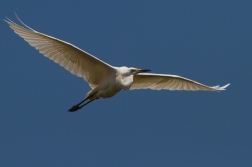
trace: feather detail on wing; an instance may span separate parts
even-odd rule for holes
[[[14,31],[17,34],[30,44],[32,46],[36,48],[41,53],[45,56],[62,66],[76,76],[81,77],[86,81],[87,81],[92,88],[96,86],[114,70],[113,67],[84,51],[71,44],[66,42],[39,32],[32,29],[26,25],[17,17],[18,19],[26,28],[20,26],[9,19],[5,20]]]
[[[230,85],[228,83],[227,85],[220,87],[221,86],[216,86],[210,87],[192,80],[175,75],[154,74],[152,73],[142,73],[144,74],[139,74],[134,76],[133,81],[133,83],[130,88],[131,90],[136,89],[146,89],[159,90],[163,89],[172,90],[190,90],[194,91],[198,90],[215,91],[226,90],[224,89]]]

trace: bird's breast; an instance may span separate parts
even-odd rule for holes
[[[117,83],[120,85],[121,89],[126,90],[128,90],[129,89],[133,82],[133,75],[125,76],[121,76],[121,75],[117,77]]]

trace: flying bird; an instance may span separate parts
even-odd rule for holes
[[[82,101],[77,104],[72,106],[68,111],[73,112],[78,110],[93,101],[100,98],[109,98],[115,95],[122,90],[148,89],[157,90],[165,89],[168,90],[190,90],[194,91],[198,90],[213,91],[220,91],[225,89],[229,84],[222,86],[207,86],[198,82],[180,76],[165,74],[143,73],[151,70],[131,67],[118,67],[112,66],[105,62],[69,43],[48,35],[39,32],[31,28],[22,22],[16,14],[17,18],[23,26],[18,25],[9,19],[5,20],[14,31],[17,34],[34,47],[42,54],[60,65],[73,74],[84,79],[89,85],[91,89]]]

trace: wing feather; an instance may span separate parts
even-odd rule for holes
[[[193,90],[191,91],[201,90],[214,91],[225,90],[226,87],[230,85],[228,84],[226,85],[221,87],[219,86],[215,86],[211,87],[186,78],[174,75],[155,74],[149,73],[142,73],[144,74],[139,74],[134,76],[132,85],[130,88],[131,90],[136,89],[148,89],[159,90],[163,89],[174,90]]]
[[[17,17],[21,23],[25,26],[25,28],[15,23],[9,19],[5,20],[14,31],[17,34],[30,44],[30,45],[34,47],[42,54],[60,65],[75,75],[81,77],[88,82],[91,87],[93,88],[99,84],[104,78],[114,71],[114,68],[108,64],[102,61],[88,53],[82,50],[71,44],[66,42],[39,32],[32,29],[26,25]]]

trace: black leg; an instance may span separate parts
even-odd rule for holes
[[[91,100],[86,103],[78,107],[81,107],[78,109],[80,109],[93,101],[95,100]]]
[[[89,99],[87,98],[84,99],[80,102],[77,104],[75,105],[80,105],[87,100]]]
[[[68,111],[70,112],[74,112],[80,109],[93,101],[95,100],[91,100],[86,103],[82,105],[80,105],[88,99],[86,98],[79,103],[71,107]]]

